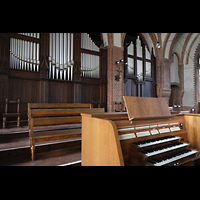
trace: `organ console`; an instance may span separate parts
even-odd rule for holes
[[[198,156],[198,151],[188,142],[188,134],[184,116],[184,114],[171,115],[168,109],[167,101],[163,98],[131,97],[124,97],[127,110],[127,112],[82,114],[82,165],[85,166],[91,165],[110,166],[170,166],[193,165],[194,161]]]

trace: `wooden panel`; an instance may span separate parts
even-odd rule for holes
[[[9,91],[13,91],[11,92],[9,92],[8,99],[13,100],[20,99],[20,102],[26,103],[30,102],[38,102],[39,95],[37,94],[39,93],[38,89],[39,85],[39,81],[32,80],[20,79],[10,79],[9,82]]]
[[[50,80],[49,81],[49,102],[47,103],[73,103],[74,89],[73,84],[75,83],[68,81]]]
[[[14,69],[9,69],[9,74],[10,76],[8,77],[13,78],[17,78],[24,79],[29,80],[27,79],[32,80],[40,80],[39,74],[40,76],[39,72],[31,71],[20,70]]]
[[[119,138],[117,129],[113,121],[108,120],[104,120],[96,118],[86,117],[88,116],[82,116],[82,166],[124,166],[123,156],[122,153]]]
[[[80,115],[82,113],[91,113],[95,112],[96,113],[100,112],[100,113],[104,112],[104,108],[93,108],[91,109],[83,108],[81,109],[32,109],[31,112],[31,117],[36,117],[53,116],[58,116],[75,115]]]
[[[32,108],[91,108],[91,104],[87,104],[73,103],[30,103],[29,105],[29,109]]]
[[[185,122],[187,130],[188,136],[188,142],[191,143],[192,147],[200,149],[200,125],[199,127],[200,121],[200,115],[191,114],[193,115],[187,114],[189,115],[185,114],[184,113]]]
[[[81,129],[77,128],[78,129],[59,130],[59,134],[58,136],[58,131],[49,131],[41,132],[37,132],[31,135],[32,139],[34,139],[35,143],[40,142],[42,142],[52,140],[64,139],[71,138],[81,137]]]
[[[81,89],[82,93],[81,91],[82,98],[80,99],[82,99],[82,103],[84,103],[99,102],[100,100],[100,85],[93,84],[95,85],[89,84],[82,84]]]
[[[81,123],[81,117],[79,116],[75,117],[54,117],[38,118],[34,118],[30,119],[33,120],[33,126],[40,126],[55,125],[68,124],[77,123]]]
[[[129,120],[133,120],[134,118],[151,117],[169,116],[171,115],[168,109],[168,106],[165,98],[158,98],[140,97],[133,97],[125,96],[123,97],[125,102],[129,118]]]
[[[93,113],[91,114],[83,113],[80,115],[90,117],[102,118],[109,119],[107,118],[112,119],[119,119],[117,118],[122,119],[128,119],[127,114],[126,112],[107,112],[103,113]]]
[[[6,100],[8,93],[7,95],[8,89],[8,76],[6,75],[0,74],[0,93],[1,91],[0,95],[1,93],[0,98],[0,102],[5,102],[5,98]]]

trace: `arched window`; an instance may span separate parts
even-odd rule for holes
[[[127,33],[126,36],[124,44],[124,59],[125,63],[127,63],[124,68],[124,78],[125,82],[124,87],[124,95],[128,96],[132,96],[151,97],[156,96],[155,79],[155,59],[154,55],[150,52],[148,48],[144,43],[144,42],[139,35],[140,34],[134,33]]]

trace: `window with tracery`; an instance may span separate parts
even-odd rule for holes
[[[147,45],[145,40],[144,42],[138,33],[127,33],[125,38],[124,45],[124,64],[125,62],[124,69],[124,95],[127,96],[151,97],[156,97],[156,89],[155,64],[156,60],[153,54],[153,49],[150,50]]]
[[[151,62],[151,55],[149,51],[145,45],[143,44],[142,43],[138,36],[136,40],[134,41],[132,40],[127,46],[127,72],[128,74],[134,76],[136,79],[137,77],[138,82],[143,82],[144,80],[144,76],[147,77],[151,78],[152,76],[152,72],[151,67],[152,69]]]

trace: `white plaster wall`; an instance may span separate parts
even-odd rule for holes
[[[113,33],[113,42],[114,46],[121,47],[121,33]]]
[[[178,68],[178,59],[175,53],[173,56],[173,62],[171,64],[170,76],[171,74],[170,78],[171,76],[171,81],[169,82],[173,82],[180,83],[179,81]]]
[[[151,54],[151,50],[153,46],[154,49],[153,43],[148,33],[141,33],[145,39],[149,48]],[[154,50],[154,55],[155,53],[155,48]]]
[[[194,72],[194,68],[189,65],[185,65],[184,68],[184,95],[182,100],[183,104],[183,106],[194,106],[195,103],[193,102],[195,101],[194,98],[194,80],[193,76]]]
[[[194,51],[192,48],[190,55],[189,64],[186,65],[184,61],[183,65],[184,63],[184,93],[182,101],[184,107],[185,106],[194,106],[194,76],[193,78],[194,73],[193,60],[191,62],[191,58],[193,58]],[[181,60],[181,55],[185,40],[187,37],[188,33],[183,33],[179,38],[174,47],[173,51],[178,53]],[[187,49],[184,53],[184,59],[183,59],[185,62],[185,58],[187,55]],[[187,45],[186,49],[190,48]]]
[[[171,33],[171,34],[167,42],[166,41],[167,45],[166,43],[166,48],[164,57],[167,59],[169,58],[169,51],[173,40],[175,35],[175,33]],[[164,45],[164,44],[165,43],[161,44]]]
[[[194,54],[199,42],[198,38],[193,45],[193,46],[190,52],[189,59],[189,63],[186,65],[184,62],[184,88],[183,105],[186,106],[193,106],[195,105],[195,101],[194,97],[195,93],[195,88],[194,83],[195,85],[194,68],[194,63],[193,58],[194,60]],[[189,43],[191,44],[191,40]],[[185,48],[188,49],[188,48],[189,47]],[[184,60],[185,62],[185,57]],[[187,55],[186,53],[185,55]]]
[[[193,106],[195,105],[195,101],[194,97],[195,93],[195,86],[194,67],[194,55],[197,47],[200,42],[200,38],[199,36],[193,45],[189,56],[189,63],[188,65],[184,65],[184,90],[185,92],[183,98],[183,105]]]
[[[103,39],[103,41],[104,47],[108,46],[108,40],[107,33],[102,33]]]

